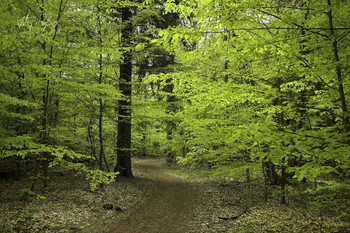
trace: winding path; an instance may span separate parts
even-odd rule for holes
[[[189,232],[194,213],[196,204],[196,199],[199,191],[192,185],[188,182],[178,177],[165,173],[159,169],[159,160],[144,160],[137,164],[137,166],[142,172],[147,174],[147,177],[155,182],[154,188],[149,198],[147,199],[141,204],[133,209],[125,218],[116,224],[116,228],[110,233],[156,233],[178,233]]]

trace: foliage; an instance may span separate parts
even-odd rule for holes
[[[45,199],[45,196],[43,196],[29,189],[25,188],[24,189],[20,189],[18,192],[23,200],[27,201],[34,198],[37,199]],[[29,212],[32,213],[34,212]]]
[[[109,184],[115,181],[116,177],[119,174],[116,172],[111,172],[105,173],[104,171],[98,170],[88,170],[86,171],[87,173],[86,177],[89,181],[90,179],[90,188],[93,192],[94,191],[99,188],[98,186],[102,184]]]
[[[4,161],[14,158],[24,161],[43,170],[43,175],[39,175],[39,169],[33,169],[33,187],[37,179],[42,178],[46,187],[47,183],[47,170],[49,166],[72,164],[79,160],[90,161],[94,159],[101,170],[100,174],[102,178],[102,170],[108,170],[108,163],[113,161],[115,129],[114,110],[117,100],[123,98],[116,88],[118,81],[116,72],[122,59],[119,47],[119,37],[115,30],[120,28],[115,10],[119,5],[113,1],[106,1],[102,2],[93,0],[86,1],[74,0],[70,1],[54,0],[48,0],[37,2],[31,0],[19,1],[7,1],[0,4],[1,17],[7,22],[0,26],[1,33],[0,44],[1,57],[0,120],[0,158]],[[110,182],[105,179],[95,177],[96,182]],[[91,175],[95,170],[90,171],[87,166],[85,172]]]
[[[162,91],[170,79],[174,88],[172,94],[177,97],[176,111],[167,114],[176,124],[176,130],[166,144],[170,144],[179,164],[191,166],[206,166],[217,169],[218,173],[228,171],[233,173],[238,172],[237,166],[255,169],[262,166],[266,183],[279,184],[284,191],[286,184],[294,182],[301,184],[306,180],[313,182],[324,176],[330,177],[341,176],[346,180],[349,173],[349,126],[348,109],[349,101],[348,54],[349,44],[347,39],[349,28],[345,11],[349,6],[346,1],[287,1],[280,2],[259,0],[253,1],[203,1],[192,0],[179,2],[167,1],[164,13],[178,13],[182,23],[174,27],[170,27],[160,30],[159,37],[151,42],[175,55],[177,63],[176,68],[169,72],[149,76],[143,81],[148,85],[158,85],[157,94],[164,97],[169,94]],[[331,182],[326,185],[331,189],[337,185]]]
[[[15,225],[15,229],[25,228],[33,219],[33,215],[41,211],[38,209],[29,209],[26,211],[20,211],[15,214],[15,216],[17,219]]]
[[[349,193],[349,185],[347,184],[331,181],[325,182],[327,181],[322,182],[318,181],[319,185],[315,188],[293,193],[292,192],[291,197],[294,201],[295,205],[300,205],[304,207],[308,207],[309,209],[318,211],[321,213],[330,215],[334,214],[342,218],[349,216],[349,202],[347,197]],[[331,182],[333,185],[324,185]],[[335,209],[338,209],[338,211],[334,212]]]
[[[18,161],[30,163],[32,168],[33,186],[40,177],[47,186],[49,167],[59,166],[84,172],[93,190],[103,183],[110,183],[118,173],[110,172],[110,164],[115,162],[115,151],[130,153],[126,138],[121,136],[124,122],[132,124],[133,155],[165,155],[169,161],[188,167],[206,167],[212,169],[216,175],[259,180],[267,184],[280,185],[282,202],[286,202],[287,186],[293,184],[302,186],[304,182],[315,182],[327,176],[326,188],[337,193],[338,182],[331,182],[339,178],[341,186],[348,180],[350,164],[349,65],[349,40],[348,1],[325,0],[321,2],[315,0],[269,1],[263,0],[245,1],[222,0],[151,1],[45,0],[40,2],[29,0],[18,1],[11,0],[0,3],[0,18],[4,22],[0,27],[0,158],[4,161]],[[133,65],[132,77],[128,80],[120,74],[128,63]],[[121,17],[127,10],[128,17],[125,23]],[[309,195],[323,196],[321,192]]]

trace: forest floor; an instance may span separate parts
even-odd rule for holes
[[[55,232],[119,233],[149,233],[154,232],[165,233],[246,232],[304,232],[350,232],[350,222],[344,216],[322,212],[311,211],[306,208],[280,204],[278,199],[272,195],[265,201],[263,188],[258,185],[239,183],[224,185],[204,177],[193,179],[185,179],[181,170],[175,171],[169,168],[164,171],[163,160],[155,159],[135,159],[134,166],[135,179],[122,179],[117,183],[106,186],[103,191],[90,192],[83,176],[74,174],[70,171],[51,173],[50,187],[39,192],[46,199],[23,199],[23,195],[18,194],[18,190],[28,187],[29,180],[25,180],[8,182],[2,181],[0,195],[0,232]],[[106,204],[113,204],[114,210],[106,210],[102,207]]]

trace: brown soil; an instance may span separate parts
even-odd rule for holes
[[[280,199],[270,196],[268,201],[265,201],[263,188],[259,185],[240,183],[233,185],[220,185],[216,182],[202,180],[195,182],[165,172],[160,169],[162,160],[152,159],[139,160],[135,167],[139,171],[154,182],[148,196],[141,204],[135,206],[122,218],[115,224],[110,233],[199,233],[206,232],[210,233],[225,232],[314,232],[348,232],[349,223],[334,216],[321,215],[303,208],[298,208],[280,204]]]
[[[146,233],[182,233],[255,232],[259,233],[270,232],[349,232],[350,226],[349,218],[345,215],[329,215],[326,211],[320,212],[310,211],[303,207],[294,207],[290,205],[280,205],[278,197],[272,195],[273,189],[269,191],[268,202],[264,197],[264,188],[257,183],[253,184],[238,182],[222,185],[218,182],[204,177],[189,180],[162,171],[161,166],[164,160],[156,159],[134,159],[134,179],[121,179],[120,182],[107,185],[104,190],[93,192],[89,191],[87,182],[83,176],[74,174],[70,171],[51,172],[50,179],[50,188],[37,191],[46,199],[38,199],[34,198],[24,200],[17,191],[27,187],[30,182],[29,178],[23,178],[19,181],[1,182],[0,195],[0,232],[9,233],[23,232],[34,233],[40,232],[55,233]],[[104,204],[111,204],[115,207],[119,207],[124,211],[107,210],[103,208]],[[347,212],[343,207],[338,213]]]
[[[159,160],[145,160],[136,167],[144,172],[148,178],[155,182],[155,184],[149,198],[140,205],[136,207],[123,219],[116,223],[116,228],[110,232],[117,233],[121,233],[132,232],[137,233],[160,232],[165,233],[188,232],[193,217],[196,204],[196,200],[199,190],[197,190],[187,181],[175,176],[165,173],[159,169]]]

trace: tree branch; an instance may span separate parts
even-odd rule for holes
[[[315,34],[319,35],[328,39],[330,38],[329,36],[315,31],[311,31],[314,30],[318,29],[325,30],[329,30],[329,27],[328,29],[324,28],[310,28],[304,27],[304,26],[293,22],[292,25],[296,26],[299,29],[303,29],[307,31],[309,31]],[[282,21],[284,20],[281,17],[271,13],[267,12],[263,10],[257,10],[262,13],[273,17]],[[346,30],[349,30],[350,28],[346,28]],[[290,29],[288,28],[283,28],[286,29]]]

